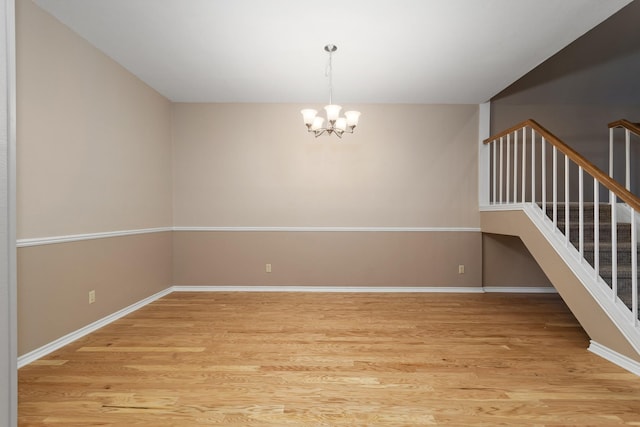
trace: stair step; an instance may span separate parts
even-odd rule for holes
[[[630,248],[626,250],[619,248],[616,255],[617,265],[620,266],[631,265],[631,252]],[[601,266],[612,265],[612,253],[610,245],[609,248],[600,248],[599,253],[599,260]],[[586,260],[592,265],[594,261],[594,252],[593,247],[589,248],[585,248],[583,253]],[[637,255],[640,255],[640,250],[637,250]],[[640,256],[637,258],[640,259]]]
[[[631,241],[631,225],[627,223],[616,223],[617,237],[617,241],[621,243]],[[599,223],[599,242],[610,242],[611,240],[612,223]],[[579,224],[571,223],[569,229],[569,236],[572,243],[577,244],[579,241],[579,233],[580,229]],[[594,229],[593,224],[583,226],[585,244],[588,242],[593,242],[593,233]],[[565,224],[558,222],[557,227],[561,232],[565,233]]]
[[[611,205],[602,202],[599,206],[599,216],[601,221],[609,221],[611,218]],[[579,203],[570,203],[569,205],[570,221],[579,221]],[[583,217],[586,221],[593,219],[594,209],[594,203],[585,203],[583,210]],[[565,212],[565,207],[564,203],[558,203],[557,208],[557,214],[558,220],[564,220]],[[553,206],[547,203],[546,208],[546,213],[549,218],[553,218]]]
[[[632,269],[628,266],[622,266],[618,265],[617,268],[617,274],[618,280],[625,279],[629,279],[631,282],[632,274]],[[606,275],[610,278],[612,270],[611,266],[602,266],[601,264],[600,269],[601,276]],[[638,273],[638,277],[640,278],[640,273]]]

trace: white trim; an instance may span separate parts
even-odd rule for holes
[[[172,228],[175,231],[208,231],[253,232],[479,232],[482,230],[478,227],[311,227],[262,227],[258,226],[234,227],[199,227],[177,226]]]
[[[479,206],[480,213],[481,212],[504,211],[518,211],[525,210],[525,208],[528,203],[523,204],[521,203],[513,203],[509,204],[498,204]]]
[[[315,286],[181,286],[177,285],[170,288],[175,292],[316,292],[339,293],[483,293],[482,287],[426,287],[422,286],[402,287],[390,287],[386,286],[374,287],[367,286],[357,287]]]
[[[17,426],[18,379],[17,370],[17,282],[16,225],[17,221],[16,210],[16,73],[15,0],[1,0],[0,5],[0,153],[0,350],[0,403],[0,426]]]
[[[172,227],[162,227],[158,228],[138,229],[107,232],[103,232],[82,234],[61,236],[56,236],[39,238],[17,239],[17,247],[25,247],[51,244],[64,243],[96,239],[116,237],[135,235],[151,233],[164,232],[172,231]]]
[[[597,355],[609,361],[614,364],[623,368],[636,375],[640,376],[640,362],[631,359],[626,356],[616,352],[592,340],[591,341],[588,350]]]
[[[490,146],[484,144],[484,140],[490,137],[490,121],[491,101],[479,104],[478,119],[478,202],[480,206],[485,205],[489,203],[490,189],[490,181],[489,177],[490,171]]]
[[[557,290],[553,287],[547,286],[527,287],[511,286],[507,286],[503,287],[499,286],[485,286],[483,288],[484,292],[489,293],[551,293],[558,294]]]
[[[80,338],[103,327],[112,322],[131,313],[156,300],[172,292],[172,288],[170,287],[129,306],[66,335],[52,342],[19,357],[17,363],[18,369]]]
[[[471,227],[256,227],[165,227],[142,229],[92,233],[35,238],[17,239],[17,247],[25,247],[74,242],[79,241],[126,236],[161,232],[178,231],[225,232],[480,232],[481,228]]]

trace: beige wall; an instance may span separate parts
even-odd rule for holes
[[[351,286],[398,286],[479,287],[481,283],[481,234],[477,232],[250,232],[225,231],[221,232],[174,232],[174,285],[208,285]],[[266,263],[272,264],[272,273],[265,273]],[[465,265],[465,274],[458,274],[459,264]]]
[[[174,223],[178,227],[427,227],[437,231],[403,232],[312,232],[177,231],[174,236],[174,285],[420,286],[481,286],[481,237],[479,232],[457,231],[438,232],[438,228],[478,228],[479,222],[477,203],[477,157],[478,105],[349,105],[362,111],[361,126],[341,140],[325,136],[316,139],[305,131],[299,111],[304,105],[278,104],[173,104]],[[273,264],[273,273],[265,274],[265,263]],[[458,264],[466,265],[466,274],[458,275]]]
[[[18,0],[16,4],[17,51],[17,183],[18,239],[164,227],[172,226],[170,102],[164,98],[28,0]],[[171,234],[167,232],[18,248],[18,347],[21,355],[166,288],[171,285]],[[96,304],[88,305],[88,291],[96,289]]]
[[[171,226],[171,177],[170,102],[160,95],[29,0],[17,0],[17,141],[18,175],[17,183],[18,239]]]
[[[493,287],[552,287],[551,283],[523,243],[518,237],[498,234],[482,233],[482,286]]]
[[[339,142],[333,137],[314,137],[306,132],[299,111],[304,105],[226,104],[173,104],[174,173],[174,222],[176,226],[316,226],[479,227],[479,215],[477,205],[477,155],[478,105],[348,105],[362,111],[361,124],[354,135],[347,135]]]
[[[19,354],[24,354],[146,298],[167,288],[171,279],[171,232],[163,232],[20,248],[18,258],[19,298],[18,319]],[[88,292],[96,290],[96,302],[88,305]]]

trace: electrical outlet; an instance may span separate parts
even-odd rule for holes
[[[272,271],[272,265],[269,263],[268,262],[265,266],[265,272],[267,273],[271,273]]]
[[[458,268],[458,273],[460,274],[464,274],[465,272],[465,266],[463,265],[459,265]]]
[[[91,290],[89,293],[89,304],[91,304],[95,303],[96,299],[96,297],[95,290]]]

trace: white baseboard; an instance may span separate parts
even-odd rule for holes
[[[631,359],[592,340],[591,341],[588,350],[597,355],[624,369],[625,369],[634,374],[640,376],[640,362]]]
[[[166,289],[105,317],[94,322],[86,326],[68,334],[52,342],[30,352],[18,357],[17,363],[18,369],[70,343],[124,316],[131,313],[148,304],[172,292],[171,288]]]
[[[543,286],[533,287],[528,287],[510,286],[506,287],[496,286],[485,286],[483,288],[484,292],[491,293],[558,293],[554,287]]]
[[[174,286],[170,289],[177,292],[299,292],[356,293],[483,293],[483,287],[381,287],[346,287],[324,286]]]
[[[482,230],[477,227],[357,227],[327,226],[321,227],[315,226],[281,226],[277,227],[253,226],[232,227],[224,226],[175,226],[172,231],[189,231],[212,232],[479,232]]]
[[[520,287],[516,286],[506,287],[438,287],[420,286],[400,287],[380,286],[376,287],[366,286],[359,287],[311,286],[186,286],[174,285],[171,289],[177,292],[298,292],[363,293],[486,293],[557,293],[556,288],[544,286],[534,287]]]

